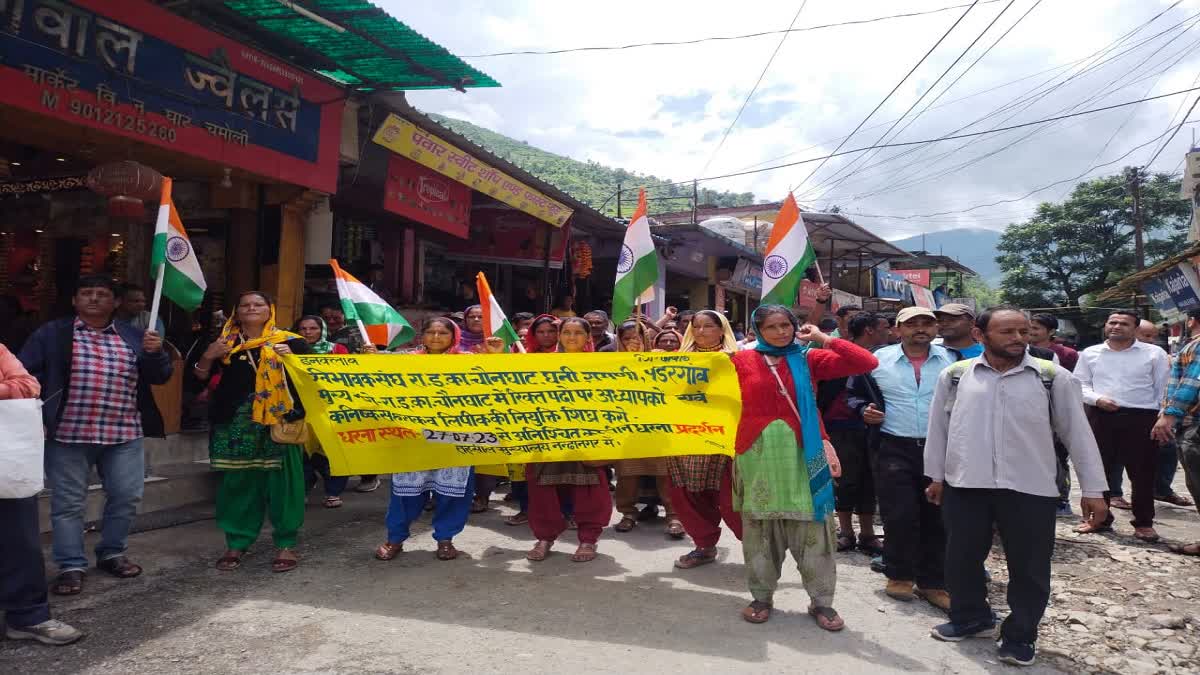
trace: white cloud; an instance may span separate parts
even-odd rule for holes
[[[702,169],[778,41],[778,35],[754,39],[606,52],[466,59],[504,84],[502,88],[468,92],[410,92],[409,99],[421,109],[461,117],[561,154],[677,180],[691,179]],[[920,17],[791,34],[746,113],[713,162],[709,174],[733,172],[793,152],[779,163],[819,156],[833,150],[961,13],[959,9]],[[939,144],[858,174],[816,203],[837,203],[852,212],[905,215],[957,210],[980,203],[1018,197],[1036,187],[1081,173],[1131,112],[1132,116],[1098,161],[1108,161],[1165,130],[1182,96],[1050,125],[1027,142],[958,170],[956,165],[1004,146],[1030,130]],[[569,3],[547,1],[403,3],[398,0],[376,0],[392,14],[457,54],[671,40],[782,29],[795,11],[797,2],[745,0],[733,7],[726,1]],[[1101,49],[1169,5],[1168,0],[1088,0],[1085,13],[1078,2],[1043,2],[932,109],[905,131],[899,140],[936,137],[977,118],[1055,75],[1048,73],[955,103],[946,102],[1080,59]],[[1165,76],[1122,87],[1077,108],[1083,109],[1140,98],[1153,83],[1153,94],[1190,87],[1200,65],[1200,49],[1187,47],[1200,38],[1199,26],[1167,35],[1076,79],[1010,118],[1009,124],[1060,114],[1122,77],[1135,80],[1177,52],[1183,57]],[[887,126],[868,128],[902,114],[1002,8],[1004,3],[979,4],[920,69],[846,146],[860,147],[874,142]],[[906,220],[863,217],[863,223],[889,236],[962,226],[999,228],[1031,211],[1039,200],[1061,198],[1068,184],[1020,201],[961,214]],[[951,0],[880,0],[836,3],[811,0],[797,23],[798,27],[943,7]],[[808,176],[815,163],[711,182],[708,188],[755,192],[763,200],[777,199]],[[1122,49],[1200,10],[1200,0],[1188,0],[1117,49]],[[1191,140],[1191,128],[1185,128],[1154,165],[1157,170],[1173,170]],[[979,45],[988,45],[1035,1],[1018,0]],[[704,102],[701,114],[660,107],[687,97]],[[1097,174],[1148,160],[1155,146],[1149,146]],[[812,187],[851,159],[831,159],[806,187]],[[946,176],[902,188],[906,177],[919,177],[946,170]],[[934,164],[932,158],[960,144],[965,148]],[[943,86],[980,52],[977,45]],[[900,153],[886,149],[865,165]],[[971,129],[984,129],[1006,117],[1000,116]],[[1139,71],[1125,73],[1149,56]]]

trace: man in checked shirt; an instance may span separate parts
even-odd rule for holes
[[[173,367],[162,347],[162,338],[156,331],[146,331],[112,318],[118,304],[112,279],[100,276],[83,276],[72,300],[76,316],[54,320],[38,328],[26,343],[18,358],[41,384],[46,435],[45,465],[51,493],[52,554],[60,571],[51,591],[61,596],[81,593],[88,560],[84,545],[84,516],[91,467],[98,467],[106,497],[99,541],[96,550],[97,568],[119,578],[133,578],[143,571],[125,556],[129,531],[144,490],[143,436],[163,436],[163,421],[151,394],[150,385],[166,383]]]
[[[1200,346],[1200,310],[1188,311],[1188,332],[1194,337],[1177,355],[1171,368],[1166,395],[1161,413],[1151,432],[1152,438],[1162,444],[1177,438],[1180,462],[1185,472],[1186,484],[1194,502],[1200,511],[1200,361],[1197,357]],[[1200,556],[1200,541],[1188,544],[1171,544],[1169,550],[1183,555]]]

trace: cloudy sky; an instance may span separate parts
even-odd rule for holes
[[[971,0],[809,0],[795,21],[795,29],[964,5],[919,16],[790,33],[723,146],[718,145],[780,41],[780,35],[688,45],[552,55],[480,56],[488,53],[682,40],[786,29],[804,0],[558,2],[549,0],[445,0],[433,4],[375,0],[395,16],[503,83],[501,88],[448,92],[411,92],[416,107],[468,120],[563,155],[677,180],[714,176],[817,158],[831,153],[961,16]],[[920,67],[842,149],[869,147],[925,93],[925,98],[893,129],[886,142],[912,141],[986,130],[1200,86],[1200,0],[980,0]],[[715,190],[753,191],[760,200],[777,200],[793,188],[802,204],[818,209],[836,205],[888,238],[955,227],[1001,228],[1028,215],[1039,201],[1061,200],[1079,176],[1101,175],[1148,162],[1200,93],[1194,92],[1043,125],[921,146],[883,149],[829,160],[813,175],[819,161],[704,183]],[[1200,124],[1186,124],[1153,164],[1155,171],[1177,169]],[[940,81],[936,81],[982,32],[982,37]],[[1011,31],[968,71],[968,67],[1011,26]],[[1200,120],[1200,105],[1188,119]],[[1028,196],[1029,191],[1066,181]]]

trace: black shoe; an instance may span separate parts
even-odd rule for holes
[[[931,631],[931,636],[938,640],[948,642],[956,642],[975,637],[993,637],[996,625],[996,621],[992,619],[960,623],[949,622],[935,626]]]
[[[1036,658],[1034,645],[1030,643],[1022,643],[1002,640],[998,642],[998,660],[1005,663],[1021,666],[1029,666],[1034,664]]]

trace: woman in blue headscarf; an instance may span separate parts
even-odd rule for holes
[[[840,475],[840,464],[825,436],[816,404],[815,381],[867,373],[879,364],[871,353],[846,340],[832,338],[810,324],[801,325],[791,311],[780,305],[759,306],[752,318],[758,346],[732,356],[742,391],[743,410],[735,443],[733,506],[743,520],[743,549],[752,601],[741,614],[750,623],[764,623],[769,619],[774,595],[787,550],[796,561],[811,601],[808,611],[823,630],[840,631],[845,624],[832,605],[836,584],[833,478]],[[816,343],[825,349],[809,349],[808,343]]]

